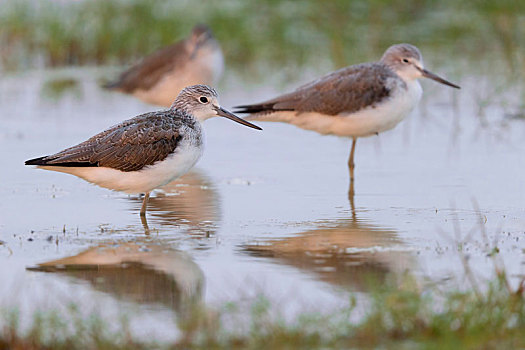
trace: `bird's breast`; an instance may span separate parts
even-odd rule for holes
[[[390,127],[394,126],[405,118],[414,108],[420,100],[422,95],[422,88],[417,80],[408,82],[403,86],[398,86],[392,93],[391,97],[375,107],[380,110],[386,123],[395,123]]]
[[[224,68],[224,59],[222,51],[219,46],[208,46],[210,47],[205,47],[199,50],[190,69],[189,75],[196,83],[211,85],[216,85],[222,75]]]

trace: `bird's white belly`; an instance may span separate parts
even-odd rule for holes
[[[118,191],[129,193],[144,193],[149,192],[156,188],[163,186],[181,176],[187,172],[194,166],[201,156],[203,147],[193,145],[189,143],[186,145],[182,145],[172,154],[165,159],[138,171],[134,171],[126,172],[106,167],[69,167],[41,166],[42,169],[57,171],[75,175],[87,181],[102,187]]]
[[[282,112],[259,116],[252,119],[267,121],[277,121],[290,123],[304,129],[315,131],[324,134],[330,134],[339,136],[354,137],[364,137],[374,135],[392,129],[408,115],[418,103],[421,97],[422,91],[421,87],[417,81],[407,83],[407,89],[400,89],[398,93],[382,103],[378,104],[373,107],[368,107],[355,113],[342,113],[335,116],[314,112],[299,113],[295,112]]]

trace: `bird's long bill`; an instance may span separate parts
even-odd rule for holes
[[[438,82],[455,88],[460,89],[460,87],[459,86],[448,81],[429,71],[423,68],[418,68],[421,72],[424,77],[429,78]]]
[[[263,129],[258,126],[253,124],[243,119],[238,117],[232,113],[226,110],[221,107],[215,106],[215,110],[218,116],[221,116],[229,119],[241,124],[258,130],[262,130]]]

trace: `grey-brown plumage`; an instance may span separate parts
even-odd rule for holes
[[[118,124],[98,134],[79,144],[52,155],[32,159],[25,162],[26,165],[36,165],[44,169],[69,173],[106,188],[131,193],[145,193],[141,214],[145,214],[150,191],[167,184],[189,171],[201,157],[203,149],[203,136],[200,122],[215,116],[221,116],[256,129],[260,128],[241,119],[219,106],[217,93],[213,88],[203,85],[193,85],[182,90],[169,110],[146,113]]]
[[[52,155],[33,159],[26,161],[25,165],[79,167],[107,167],[127,172],[140,170],[144,167],[165,159],[176,150],[178,144],[184,136],[197,147],[202,145],[202,135],[197,121],[191,114],[194,106],[199,107],[203,104],[197,99],[202,97],[218,99],[218,94],[214,89],[203,85],[196,85],[187,88],[181,92],[169,110],[146,113],[120,123],[98,134],[79,144]],[[184,134],[192,134],[191,138]]]
[[[168,107],[183,88],[190,85],[200,84],[215,85],[223,72],[223,56],[219,44],[212,34],[211,29],[204,25],[196,25],[192,31],[191,35],[187,38],[174,44],[159,50],[146,57],[140,62],[122,73],[116,81],[104,85],[105,88],[117,90],[125,93],[132,94],[146,102]]]
[[[155,52],[121,74],[117,80],[104,85],[105,88],[119,90],[126,93],[131,93],[138,89],[148,90],[160,81],[163,76],[177,67],[181,67],[190,58],[190,52],[186,48],[187,39]]]
[[[409,114],[421,99],[422,90],[417,78],[426,77],[455,88],[460,87],[430,72],[423,67],[423,60],[420,52],[415,46],[408,44],[399,44],[389,47],[379,61],[351,66],[335,71],[299,88],[294,91],[260,103],[238,106],[235,112],[252,114],[248,118],[264,121],[285,122],[306,129],[321,133],[353,138],[348,162],[351,181],[354,177],[354,155],[357,138],[375,135],[393,128]]]
[[[79,167],[107,167],[126,172],[131,171],[136,171],[165,159],[174,152],[182,138],[181,131],[184,127],[194,129],[197,121],[184,111],[176,109],[171,109],[164,111],[147,113],[128,120],[114,126],[98,134],[79,144],[52,155],[29,160],[24,164],[29,165]]]
[[[328,115],[337,115],[344,112],[352,113],[381,102],[391,95],[391,86],[387,83],[387,79],[399,79],[393,71],[383,64],[377,62],[357,65],[340,69],[298,88],[292,92],[258,104],[238,106],[236,112],[241,113],[268,113],[280,111],[313,112],[322,113]]]

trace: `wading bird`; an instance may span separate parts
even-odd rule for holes
[[[375,135],[393,128],[409,114],[421,99],[422,89],[417,79],[421,77],[429,78],[446,85],[459,89],[459,86],[447,81],[424,68],[422,55],[415,46],[408,44],[398,44],[389,47],[378,62],[365,63],[351,66],[335,71],[299,88],[294,91],[260,103],[238,106],[235,113],[250,113],[248,120],[283,122],[289,123],[304,129],[311,130],[324,134],[329,134],[353,138],[348,163],[352,185],[354,177],[354,155],[357,138]]]
[[[217,93],[213,88],[203,85],[197,85],[184,88],[168,110],[146,113],[120,123],[98,134],[79,144],[54,154],[25,161],[25,165],[35,165],[42,169],[68,173],[105,188],[133,194],[141,193],[145,194],[140,214],[145,215],[150,192],[168,183],[189,171],[201,157],[203,150],[203,136],[201,122],[212,117],[221,116],[258,130],[263,129],[240,118],[220,107]]]
[[[139,63],[121,74],[118,80],[107,84],[103,87],[132,95],[147,103],[161,106],[169,107],[179,92],[186,86],[201,84],[215,86],[220,78],[224,68],[224,58],[219,44],[208,27],[204,25],[196,25],[188,38],[158,51],[146,57]]]

